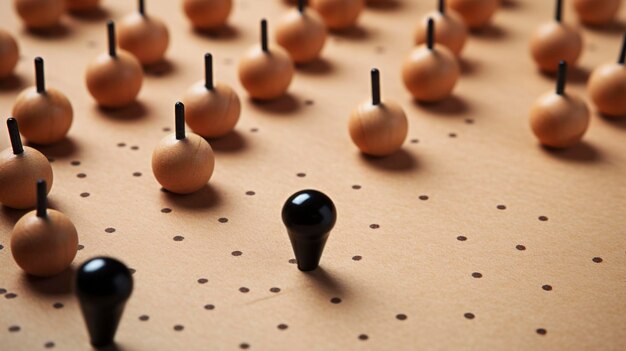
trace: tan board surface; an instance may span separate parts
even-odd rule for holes
[[[66,142],[40,150],[53,159],[54,181],[49,202],[75,221],[81,246],[73,267],[96,255],[112,255],[134,269],[135,290],[128,304],[116,338],[118,350],[235,350],[248,345],[253,350],[402,349],[541,349],[620,350],[626,342],[626,145],[626,121],[609,121],[594,114],[584,143],[567,151],[551,152],[539,147],[528,126],[528,111],[535,98],[554,87],[553,79],[537,73],[528,51],[529,31],[552,16],[552,0],[507,0],[489,30],[471,36],[463,56],[463,74],[452,99],[436,105],[414,104],[401,82],[399,66],[410,49],[416,19],[436,6],[434,1],[399,0],[387,8],[367,8],[356,30],[330,37],[321,62],[298,70],[288,97],[274,103],[254,104],[246,96],[236,77],[237,58],[257,40],[259,16],[267,17],[271,26],[288,9],[282,1],[237,0],[229,28],[216,37],[193,33],[176,0],[148,0],[148,12],[167,20],[172,37],[167,66],[147,74],[138,104],[115,113],[98,109],[84,87],[84,71],[89,60],[105,50],[105,19],[119,19],[136,6],[131,1],[103,0],[105,11],[99,18],[64,17],[65,29],[54,36],[35,35],[22,29],[8,0],[0,1],[0,25],[18,37],[22,55],[15,79],[0,84],[0,116],[7,117],[19,90],[34,84],[32,58],[38,54],[46,58],[47,84],[66,92],[75,109],[75,121]],[[216,79],[232,85],[241,96],[244,112],[234,134],[211,143],[216,152],[216,170],[209,187],[189,197],[162,193],[150,170],[151,150],[173,125],[173,104],[189,86],[202,78],[202,56],[207,50],[214,54]],[[46,281],[25,276],[14,263],[9,247],[11,227],[24,212],[0,209],[0,289],[0,347],[4,350],[38,350],[52,344],[59,350],[89,350],[87,332],[71,289],[71,271]],[[324,191],[335,201],[339,217],[317,272],[304,275],[289,260],[294,257],[279,213],[284,201],[295,191],[310,187]],[[348,136],[347,121],[350,111],[369,96],[369,69],[381,69],[383,98],[400,102],[409,118],[409,137],[401,153],[379,161],[361,157]],[[621,7],[620,22],[605,30],[584,30],[585,47],[580,69],[571,72],[568,89],[585,95],[585,80],[593,67],[616,59],[626,22],[626,8]],[[576,21],[566,0],[566,21]],[[9,146],[2,127],[1,148]]]

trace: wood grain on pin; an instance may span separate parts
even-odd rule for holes
[[[0,29],[0,79],[6,78],[12,75],[16,65],[19,59],[19,51],[18,44],[10,33]]]
[[[538,67],[543,71],[552,73],[556,71],[561,60],[568,62],[568,65],[575,66],[581,54],[583,45],[582,37],[578,29],[563,22],[562,19],[562,0],[556,0],[556,7],[554,20],[540,26],[533,32],[530,42],[530,48],[531,54]]]
[[[434,20],[435,28],[435,36],[437,39],[437,43],[447,47],[455,56],[459,56],[465,44],[468,33],[467,28],[463,20],[458,13],[451,9],[446,8],[445,0],[439,0],[439,5],[438,10],[427,13],[422,19],[416,29],[414,42],[417,45],[426,43],[428,35],[427,30],[428,19],[431,18]]]
[[[49,88],[45,86],[44,61],[41,57],[35,58],[35,66],[36,86],[24,90],[17,98],[12,112],[14,117],[19,121],[21,134],[30,142],[42,145],[49,145],[63,140],[66,136],[72,124],[73,118],[73,110],[70,102],[64,94],[53,88]]]
[[[349,28],[355,26],[359,17],[365,6],[365,0],[311,0],[310,4],[320,15],[329,29],[334,30],[340,30]]]
[[[313,61],[319,57],[325,43],[327,35],[327,31],[324,23],[320,16],[314,11],[308,10],[305,7],[306,0],[298,0],[298,10],[294,9],[284,16],[277,26],[276,33],[276,42],[284,48],[290,55],[293,61],[300,64]]]
[[[98,9],[100,4],[100,0],[66,0],[66,6],[67,10],[74,12],[92,11]]]
[[[477,29],[485,27],[490,23],[493,16],[500,6],[500,0],[448,0],[448,6],[452,9],[459,13],[468,27],[473,29]]]
[[[617,63],[608,63],[600,66],[593,71],[588,82],[588,92],[597,108],[601,113],[608,117],[626,117],[626,33],[624,37],[621,50],[618,58]]]
[[[622,0],[573,0],[574,8],[581,22],[591,25],[602,25],[611,23],[615,18],[621,5]]]
[[[541,96],[533,105],[530,112],[530,121],[531,129],[542,144],[549,147],[559,148],[563,148],[571,146],[577,143],[581,140],[587,129],[589,124],[589,111],[585,102],[581,98],[576,95],[565,92],[565,87],[567,72],[567,63],[563,61],[559,65],[558,72],[556,92],[551,91]]]
[[[261,22],[261,44],[254,46],[246,52],[239,62],[238,71],[239,78],[243,86],[251,97],[258,100],[271,100],[283,96],[287,91],[293,77],[294,71],[294,65],[288,53],[283,49],[278,46],[274,46],[270,49],[268,45],[267,26],[267,22],[264,18]]]
[[[169,44],[169,32],[163,21],[147,13],[144,0],[138,0],[138,10],[125,17],[119,22],[118,31],[118,37],[119,47],[131,53],[144,65],[151,65],[162,61]]]
[[[452,92],[460,74],[460,67],[454,54],[444,46],[438,45],[435,41],[435,25],[433,19],[429,19],[427,29],[428,36],[426,45],[419,46],[412,50],[402,67],[402,75],[404,83],[407,88],[416,100],[421,101],[430,102],[439,101],[449,96]]]
[[[227,85],[220,83],[214,84],[213,79],[213,64],[212,55],[207,53],[204,58],[205,66],[205,79],[192,86],[185,94],[182,101],[185,107],[185,120],[194,133],[207,138],[213,138],[223,136],[231,132],[235,127],[239,119],[241,110],[241,104],[238,95]]]
[[[206,186],[213,173],[215,161],[213,151],[208,142],[201,137],[193,133],[185,133],[185,113],[183,103],[179,102],[176,105],[176,132],[163,138],[156,147],[152,155],[152,168],[154,176],[164,189],[174,193],[187,194],[197,191]]]
[[[12,147],[6,149],[0,153],[0,202],[5,206],[17,209],[28,209],[34,207],[37,202],[37,193],[34,185],[38,179],[42,179],[46,181],[48,193],[51,189],[53,181],[53,174],[51,166],[47,158],[37,150],[29,147],[23,146],[20,136],[18,122],[13,118],[8,118],[7,125]]]
[[[394,153],[401,148],[406,138],[408,131],[408,122],[405,114],[402,108],[396,103],[392,101],[382,101],[380,93],[380,78],[378,69],[372,69],[371,74],[372,96],[371,100],[366,101],[358,106],[351,114],[349,120],[349,132],[352,139],[356,146],[365,154],[373,156],[386,156]]]
[[[58,24],[65,10],[65,0],[13,0],[15,9],[22,20],[26,27],[33,29],[43,29],[53,27]]]
[[[141,89],[143,78],[143,71],[140,62],[131,54],[123,50],[117,50],[115,35],[115,27],[113,22],[109,21],[107,25],[108,35],[108,52],[101,54],[88,65],[86,75],[86,83],[89,91],[98,104],[104,107],[113,108],[123,107],[130,104],[135,100]]]
[[[216,29],[222,27],[226,24],[232,8],[232,0],[183,0],[183,6],[184,12],[195,28],[207,30]]]
[[[71,220],[61,212],[54,210],[48,210],[46,197],[47,187],[45,180],[37,180],[36,185],[31,183],[31,187],[36,188],[37,196],[37,209],[25,214],[15,225],[11,234],[11,250],[14,260],[22,270],[31,275],[42,277],[49,277],[59,274],[70,266],[76,255],[78,246],[78,235],[75,227]]]

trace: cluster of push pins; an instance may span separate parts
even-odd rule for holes
[[[69,99],[61,92],[45,85],[43,58],[37,57],[35,61],[36,86],[25,90],[18,96],[13,109],[13,117],[6,120],[12,147],[0,153],[0,203],[11,208],[35,210],[24,215],[15,225],[11,238],[11,251],[16,262],[26,273],[43,277],[54,276],[72,265],[78,246],[78,233],[71,220],[58,211],[47,209],[47,196],[53,184],[52,169],[46,157],[34,148],[23,146],[20,134],[33,144],[48,145],[63,140],[72,126],[73,112]],[[241,111],[240,99],[229,85],[214,82],[212,54],[205,54],[204,59],[205,78],[191,87],[175,105],[175,133],[162,139],[152,154],[153,175],[165,190],[179,194],[190,194],[205,186],[213,174],[215,158],[207,138],[217,138],[227,135],[236,127]],[[306,0],[299,0],[296,9],[288,13],[276,28],[274,47],[269,45],[267,20],[261,20],[261,41],[241,57],[238,69],[239,81],[253,100],[273,100],[286,94],[295,73],[295,64],[304,65],[320,58],[329,30],[341,30],[355,25],[366,0],[310,0],[308,10]],[[499,7],[499,0],[440,0],[437,9],[421,19],[414,36],[414,48],[402,65],[402,81],[415,100],[438,103],[450,96],[460,76],[459,58],[468,37],[468,30],[486,26]],[[582,98],[566,92],[567,66],[575,66],[583,47],[580,31],[562,21],[562,0],[557,0],[554,20],[538,28],[530,40],[531,55],[541,71],[558,73],[556,89],[540,97],[530,110],[530,127],[542,144],[552,147],[568,147],[580,141],[589,126],[590,112]],[[86,86],[96,102],[104,108],[121,108],[135,101],[142,87],[143,67],[163,61],[169,44],[169,34],[164,22],[147,13],[144,1],[138,0],[138,10],[118,22],[118,33],[112,20],[107,23],[108,50],[90,62],[86,74]],[[76,276],[76,288],[93,346],[105,346],[112,342],[126,301],[132,292],[133,280],[128,268],[113,258],[97,257],[82,264]],[[408,133],[408,119],[399,104],[381,97],[380,71],[371,69],[371,98],[357,107],[349,117],[348,129],[353,142],[364,154],[381,157],[396,153],[402,146]],[[328,236],[336,221],[335,206],[329,197],[315,190],[303,190],[291,196],[283,206],[282,214],[300,271],[317,269]],[[589,94],[600,113],[613,117],[626,117],[626,35],[617,63],[599,66],[588,81]],[[33,30],[45,30],[58,24],[66,9],[72,12],[90,11],[99,6],[99,0],[14,0],[16,10],[26,26]],[[214,30],[225,25],[232,8],[232,0],[183,0],[183,9],[193,26],[201,30]],[[612,22],[621,0],[573,0],[581,22],[597,25]],[[19,56],[17,42],[7,33],[0,29],[0,79],[11,76]],[[186,124],[194,132],[186,132]]]

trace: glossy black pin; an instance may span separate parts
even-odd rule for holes
[[[618,63],[624,65],[626,62],[626,32],[623,39],[623,41],[622,48],[618,59]]]
[[[184,104],[180,101],[175,104],[175,132],[177,140],[182,140],[186,138],[185,129],[185,117]]]
[[[301,14],[304,13],[306,5],[307,0],[298,0],[297,6],[298,10]]]
[[[267,24],[267,20],[262,18],[261,23],[261,45],[263,52],[267,52],[269,51],[268,47],[268,43]]]
[[[562,20],[562,0],[556,0],[555,16],[555,20],[560,23]]]
[[[19,131],[18,123],[16,119],[11,117],[7,119],[7,127],[9,132],[10,140],[12,146],[13,154],[15,155],[19,155],[24,153],[23,145],[21,139]]]
[[[443,15],[445,15],[446,7],[446,5],[445,0],[439,0],[438,5],[438,11]]]
[[[116,49],[116,43],[115,26],[114,22],[110,19],[107,23],[108,43],[108,49],[110,57],[115,57],[117,56]]]
[[[209,90],[213,90],[214,88],[213,75],[213,59],[211,54],[210,53],[206,53],[204,57],[205,71],[205,87]]]
[[[41,93],[45,93],[45,85],[44,64],[44,60],[40,57],[36,57],[34,60],[35,67],[36,87],[36,91],[41,94]]]
[[[144,0],[138,0],[138,12],[139,12],[141,16],[145,16],[145,4]]]
[[[427,47],[429,50],[433,50],[435,42],[435,33],[434,35],[435,30],[434,26],[435,26],[433,18],[428,17],[427,28]]]
[[[557,78],[556,94],[560,95],[564,95],[567,75],[567,63],[564,61],[560,61],[558,69]]]
[[[303,190],[292,195],[285,203],[282,210],[282,219],[287,229],[290,240],[296,257],[298,269],[302,271],[311,271],[318,267],[326,242],[330,233],[336,222],[336,209],[331,199],[321,192],[314,190]]]
[[[103,347],[112,344],[126,303],[133,290],[133,280],[129,269],[122,263],[115,259],[106,257],[96,257],[86,262],[80,266],[76,274],[75,289],[90,337],[91,344],[95,347]]]
[[[372,99],[372,104],[375,105],[379,105],[381,102],[380,81],[380,74],[378,69],[375,68],[371,70],[371,77]]]
[[[45,180],[39,179],[37,182],[36,189],[37,199],[36,216],[42,218],[47,218],[47,188]]]

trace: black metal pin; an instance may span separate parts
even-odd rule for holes
[[[45,85],[44,64],[44,60],[40,57],[36,57],[34,60],[35,67],[36,87],[36,91],[39,93],[45,93]]]
[[[558,69],[557,78],[557,82],[556,93],[559,95],[564,95],[565,91],[566,80],[567,74],[567,63],[564,61],[560,61]]]
[[[626,33],[625,33],[623,41],[623,43],[620,55],[618,61],[618,63],[624,65],[626,62]]]
[[[11,117],[7,119],[7,125],[9,133],[11,143],[14,155],[21,155],[24,151],[19,131],[18,123],[16,119]]]
[[[47,218],[47,186],[45,180],[39,179],[36,184],[37,200],[36,216],[40,218]]]
[[[263,52],[268,52],[268,44],[267,25],[267,20],[262,18],[261,23],[261,45]]]
[[[145,16],[145,4],[144,0],[138,0],[138,10],[140,14],[140,15]]]
[[[186,138],[185,131],[185,117],[184,104],[180,101],[175,104],[175,123],[176,139],[178,140],[182,140]]]
[[[306,0],[298,0],[297,6],[298,4],[298,10],[301,14],[304,13],[306,5]]]
[[[375,68],[371,70],[371,77],[372,99],[372,104],[374,105],[378,105],[381,103],[380,84],[380,74],[378,69]]]
[[[435,37],[434,30],[435,32],[434,24],[434,20],[431,18],[428,19],[427,30],[427,45],[428,49],[432,50],[434,47],[435,39],[434,35]]]
[[[116,51],[116,42],[115,29],[115,25],[113,21],[109,20],[107,23],[108,38],[108,42],[109,54],[112,58],[117,56]]]
[[[562,18],[562,0],[556,0],[555,19],[557,22],[561,22]]]
[[[213,75],[213,59],[211,54],[207,52],[204,56],[205,72],[205,87],[209,90],[213,90],[214,88]]]
[[[445,9],[446,5],[445,0],[439,0],[438,5],[438,11],[443,15],[445,15]]]

